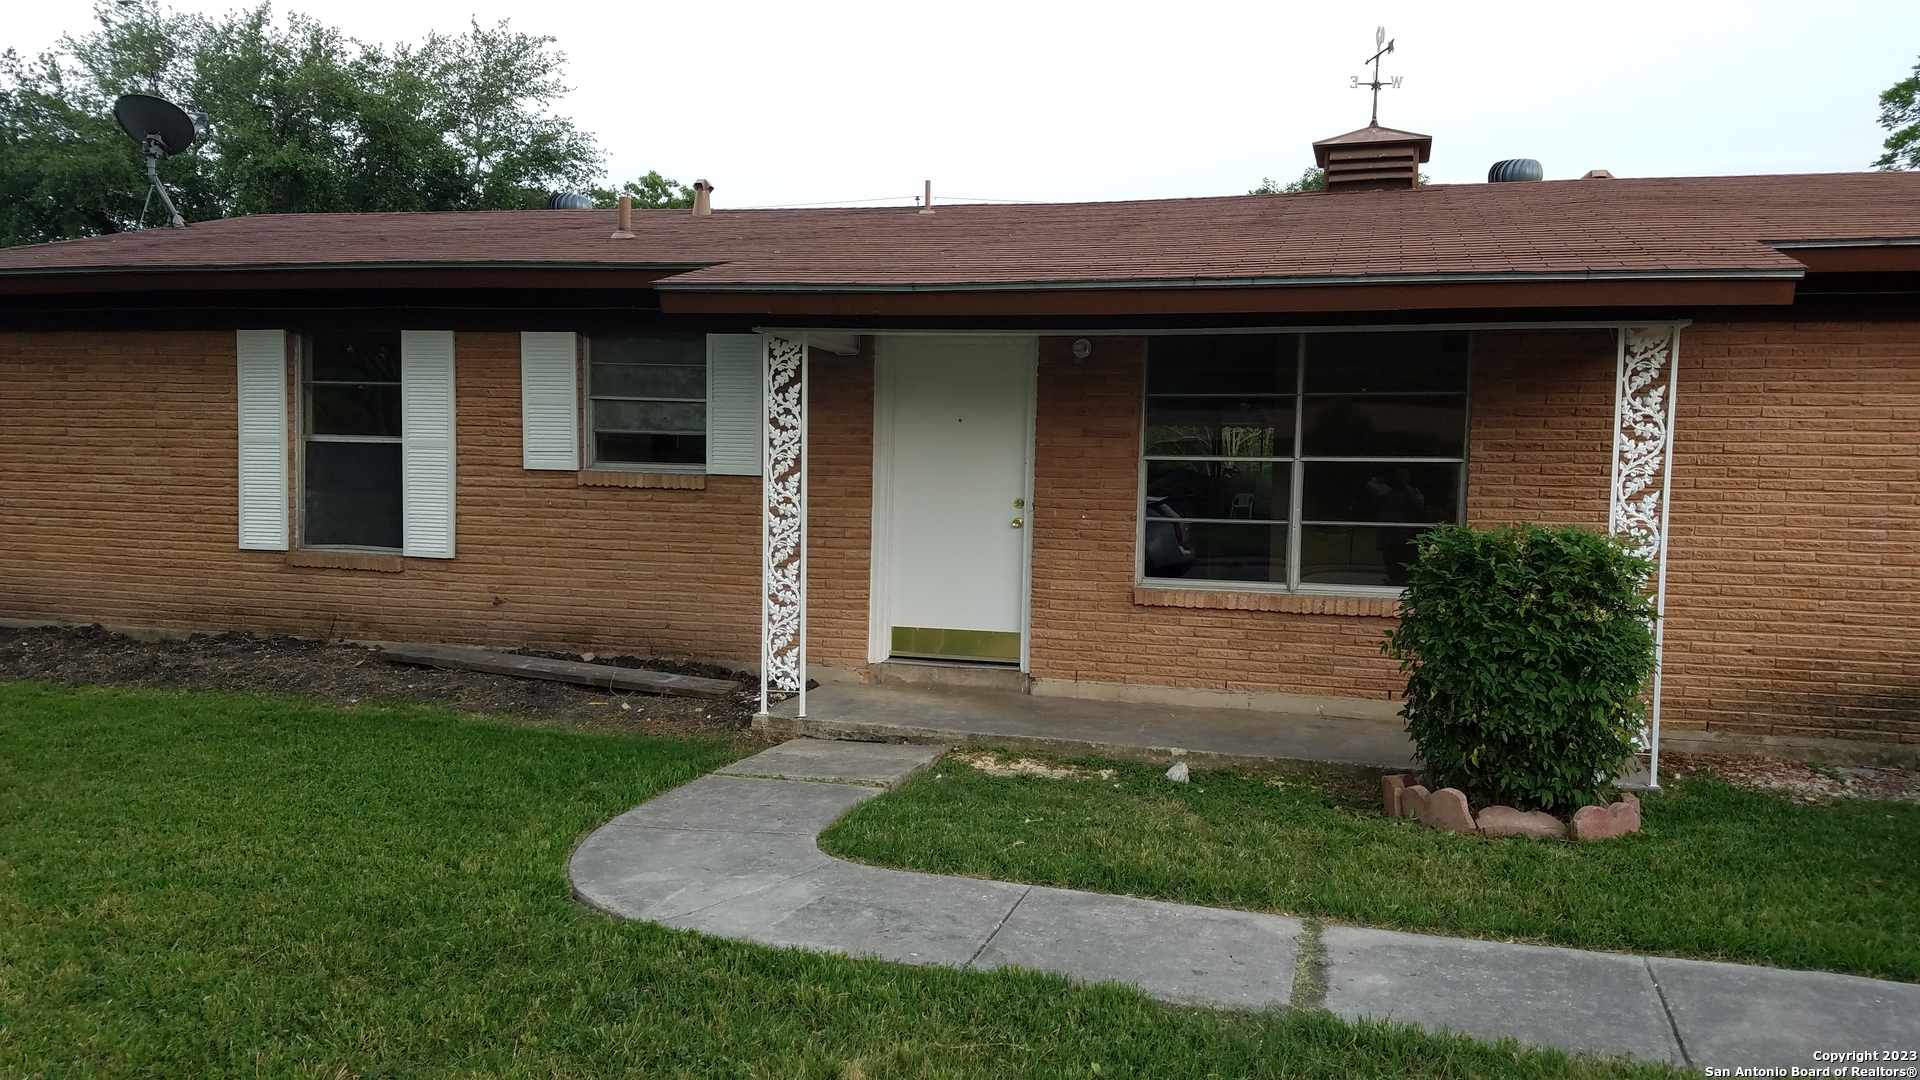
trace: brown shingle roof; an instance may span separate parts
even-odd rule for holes
[[[937,207],[931,216],[909,208],[717,211],[707,218],[680,211],[636,212],[633,240],[612,240],[613,211],[555,211],[257,216],[0,250],[0,275],[103,271],[403,266],[675,267],[666,289],[894,289],[1080,286],[1150,282],[1234,284],[1505,277],[1734,276],[1798,273],[1802,266],[1768,242],[1920,237],[1920,173],[1856,174],[1572,181],[1423,187],[1417,190],[1090,203]]]

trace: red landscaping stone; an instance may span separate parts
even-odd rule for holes
[[[1580,808],[1573,816],[1572,826],[1575,837],[1584,840],[1608,839],[1639,831],[1641,826],[1640,809],[1637,798],[1630,797],[1632,801],[1620,801],[1607,806],[1588,806]]]
[[[1544,839],[1565,837],[1567,827],[1556,817],[1543,811],[1523,812],[1511,807],[1497,805],[1483,809],[1477,816],[1478,829],[1487,836],[1521,836]]]
[[[1398,793],[1398,811],[1400,816],[1424,821],[1430,799],[1430,792],[1424,786],[1413,784],[1402,787]]]
[[[1402,790],[1413,784],[1414,778],[1411,774],[1390,774],[1382,777],[1382,789],[1384,812],[1391,817],[1403,816],[1400,803],[1400,794]]]
[[[1463,833],[1473,833],[1478,831],[1469,803],[1462,791],[1452,788],[1444,788],[1432,793],[1427,801],[1419,820],[1431,827]]]

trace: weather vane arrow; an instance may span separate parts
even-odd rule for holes
[[[1385,27],[1378,27],[1376,31],[1376,52],[1365,62],[1373,65],[1372,79],[1363,81],[1361,76],[1352,76],[1350,85],[1354,88],[1367,87],[1372,90],[1372,113],[1369,126],[1378,126],[1378,93],[1384,87],[1401,88],[1402,76],[1394,75],[1383,81],[1380,74],[1380,63],[1383,56],[1394,52],[1394,41],[1386,38]]]

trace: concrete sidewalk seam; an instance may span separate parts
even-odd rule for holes
[[[768,773],[767,774],[720,770],[714,775],[751,779],[773,780],[797,783],[810,783],[867,788],[884,791],[889,789],[887,783],[854,779],[841,779],[810,777],[795,777],[788,775]]]
[[[964,967],[971,969],[1018,909],[1032,893],[1033,885],[1027,885],[1013,904],[1001,918],[994,928],[974,951]]]
[[[1642,956],[1642,963],[1659,999],[1685,1067],[1690,1070],[1695,1068],[1690,1052],[1683,1037],[1664,988],[1653,968],[1650,958]]]
[[[691,918],[726,904],[757,895],[831,868],[831,864],[826,864],[780,878],[765,885],[743,891],[690,910],[661,921],[662,925],[670,925],[675,922]]]

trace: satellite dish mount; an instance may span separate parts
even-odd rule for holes
[[[170,227],[181,228],[186,224],[157,172],[157,161],[185,151],[197,140],[206,122],[205,114],[196,110],[192,114],[168,101],[151,95],[127,94],[117,99],[114,108],[115,118],[123,130],[139,145],[145,160],[145,171],[150,183],[148,202],[157,193],[168,214]],[[141,220],[143,226],[147,204],[143,204]]]

